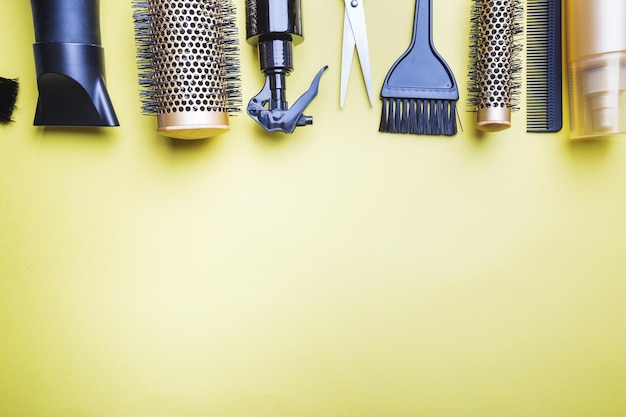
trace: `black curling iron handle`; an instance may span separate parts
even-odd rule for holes
[[[92,45],[101,45],[99,17],[99,0],[31,0],[31,4],[36,42],[47,43],[74,43]]]

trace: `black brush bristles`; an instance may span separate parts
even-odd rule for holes
[[[241,90],[238,33],[236,22],[236,8],[233,0],[190,0],[183,2],[175,2],[167,0],[134,0],[133,5],[141,106],[143,114],[157,116],[159,131],[167,136],[191,139],[203,137],[198,135],[215,134],[229,129],[228,117],[241,111]]]
[[[423,135],[443,135],[449,136],[457,134],[456,117],[456,104],[454,100],[430,99],[400,98],[382,98],[382,109],[380,127],[378,131],[392,133],[399,133]]]
[[[17,99],[19,88],[19,84],[17,79],[9,79],[0,77],[0,123],[7,123],[11,122],[13,113]]]
[[[478,111],[476,127],[482,130],[495,131],[510,127],[510,112],[519,110],[521,88],[522,86],[521,75],[523,67],[520,55],[523,48],[520,36],[523,32],[523,6],[520,0],[473,0],[470,21],[470,43],[468,77],[468,105],[472,111]]]
[[[425,135],[440,135],[451,136],[457,134],[456,102],[459,97],[456,81],[450,68],[435,48],[432,39],[432,0],[416,0],[413,28],[413,34],[410,46],[395,62],[387,74],[381,90],[382,108],[379,132]]]
[[[561,0],[527,0],[527,47],[526,52],[527,74],[527,132],[533,133],[546,132],[559,132],[562,127],[562,87],[562,71]]]

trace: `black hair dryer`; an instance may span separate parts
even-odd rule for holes
[[[288,133],[292,133],[297,126],[304,126],[312,124],[312,117],[303,114],[306,108],[317,95],[320,79],[327,67],[325,65],[315,76],[309,89],[289,109],[286,97],[286,78],[293,69],[293,45],[297,45],[303,42],[301,4],[300,0],[246,0],[246,36],[249,44],[258,48],[260,67],[265,76],[265,83],[263,89],[249,101],[246,113],[269,132],[280,131]]]
[[[119,125],[104,82],[104,53],[101,43],[99,19],[99,0],[30,0],[34,25],[35,41],[33,45],[39,95],[35,116],[34,125],[51,126],[115,126]]]

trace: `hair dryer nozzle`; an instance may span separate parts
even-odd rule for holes
[[[31,0],[36,42],[33,46],[39,94],[34,124],[45,126],[118,126],[119,124],[104,82],[104,52],[100,44],[99,5],[98,0]]]
[[[103,75],[103,50],[100,46],[65,43],[50,43],[46,44],[35,44],[34,49],[37,72],[37,79],[39,94],[34,123],[35,125],[50,126],[118,126],[119,124],[106,88]]]

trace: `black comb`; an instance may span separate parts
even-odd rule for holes
[[[562,71],[561,0],[527,0],[527,132],[535,133],[548,132],[558,132],[562,127]]]

